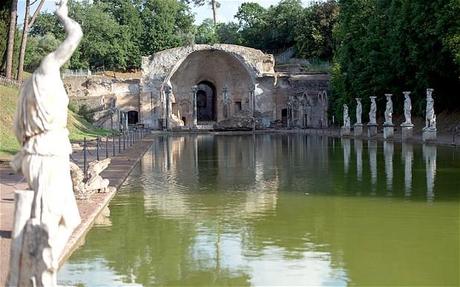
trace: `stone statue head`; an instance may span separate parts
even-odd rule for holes
[[[427,98],[432,98],[432,94],[434,90],[435,89],[429,88],[428,87],[426,91],[427,95]]]

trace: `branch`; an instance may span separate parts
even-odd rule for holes
[[[29,22],[28,27],[30,28],[34,23],[41,9],[44,4],[45,0],[41,0],[40,3],[37,8]],[[37,1],[39,0],[35,0],[34,3]]]

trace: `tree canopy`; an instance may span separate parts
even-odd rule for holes
[[[338,44],[335,54],[335,62],[333,74],[334,107],[340,107],[342,103],[351,103],[354,97],[363,97],[367,103],[368,96],[381,96],[389,92],[395,94],[394,100],[396,109],[401,109],[403,100],[402,91],[412,91],[412,100],[415,114],[423,114],[426,88],[435,88],[436,109],[442,109],[460,107],[460,97],[456,96],[460,88],[460,63],[458,59],[460,31],[460,3],[456,0],[435,0],[427,2],[404,0],[362,0],[348,1],[344,0],[340,3],[340,12],[335,37]],[[383,101],[379,103],[383,107]]]

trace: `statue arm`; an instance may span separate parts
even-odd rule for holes
[[[67,0],[60,0],[56,12],[55,12],[59,20],[63,25],[67,36],[65,40],[61,43],[55,51],[47,55],[42,62],[41,67],[44,70],[45,74],[47,70],[58,67],[59,68],[67,62],[70,58],[76,49],[83,35],[82,30],[79,24],[68,16]]]

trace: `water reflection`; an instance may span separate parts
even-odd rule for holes
[[[360,181],[362,180],[362,152],[363,144],[362,140],[358,139],[356,139],[355,138],[354,143],[356,158],[356,166],[357,176],[357,180]]]
[[[344,170],[346,174],[347,174],[349,170],[349,165],[351,153],[351,144],[350,142],[351,140],[347,138],[343,138],[341,139],[343,152]]]
[[[434,184],[435,175],[458,187],[460,166],[451,160],[452,151],[442,152],[431,146],[396,145],[392,143],[380,145],[375,141],[368,141],[364,147],[361,140],[354,140],[356,173],[349,171],[351,156],[350,140],[341,140],[342,150],[333,148],[335,139],[294,135],[220,136],[199,135],[194,136],[160,137],[135,169],[111,204],[111,225],[95,227],[88,235],[85,246],[75,253],[59,274],[61,285],[83,283],[90,286],[201,286],[206,285],[223,286],[298,285],[325,286],[368,285],[458,285],[459,224],[458,211],[459,196],[454,190]],[[436,172],[437,155],[440,165],[448,165],[455,173]],[[395,154],[402,157],[403,161],[392,161]],[[433,204],[425,204],[426,197],[431,198]],[[100,275],[106,281],[95,280]],[[386,199],[387,191],[393,195]],[[375,196],[369,197],[368,189]]]
[[[371,195],[375,195],[376,194],[377,174],[377,141],[375,140],[368,140],[368,144],[369,162],[371,178]]]
[[[384,141],[383,145],[384,153],[385,169],[386,181],[387,195],[392,195],[393,189],[393,161],[394,149],[394,145],[392,142]]]
[[[435,184],[436,168],[436,162],[437,150],[435,145],[430,145],[424,144],[423,147],[423,155],[425,160],[426,168],[426,174],[427,196],[427,200],[431,202],[434,198],[434,188]]]
[[[411,144],[406,143],[402,143],[402,151],[401,155],[404,162],[404,180],[405,196],[408,197],[411,195],[412,187],[412,176],[413,154],[413,145]]]

